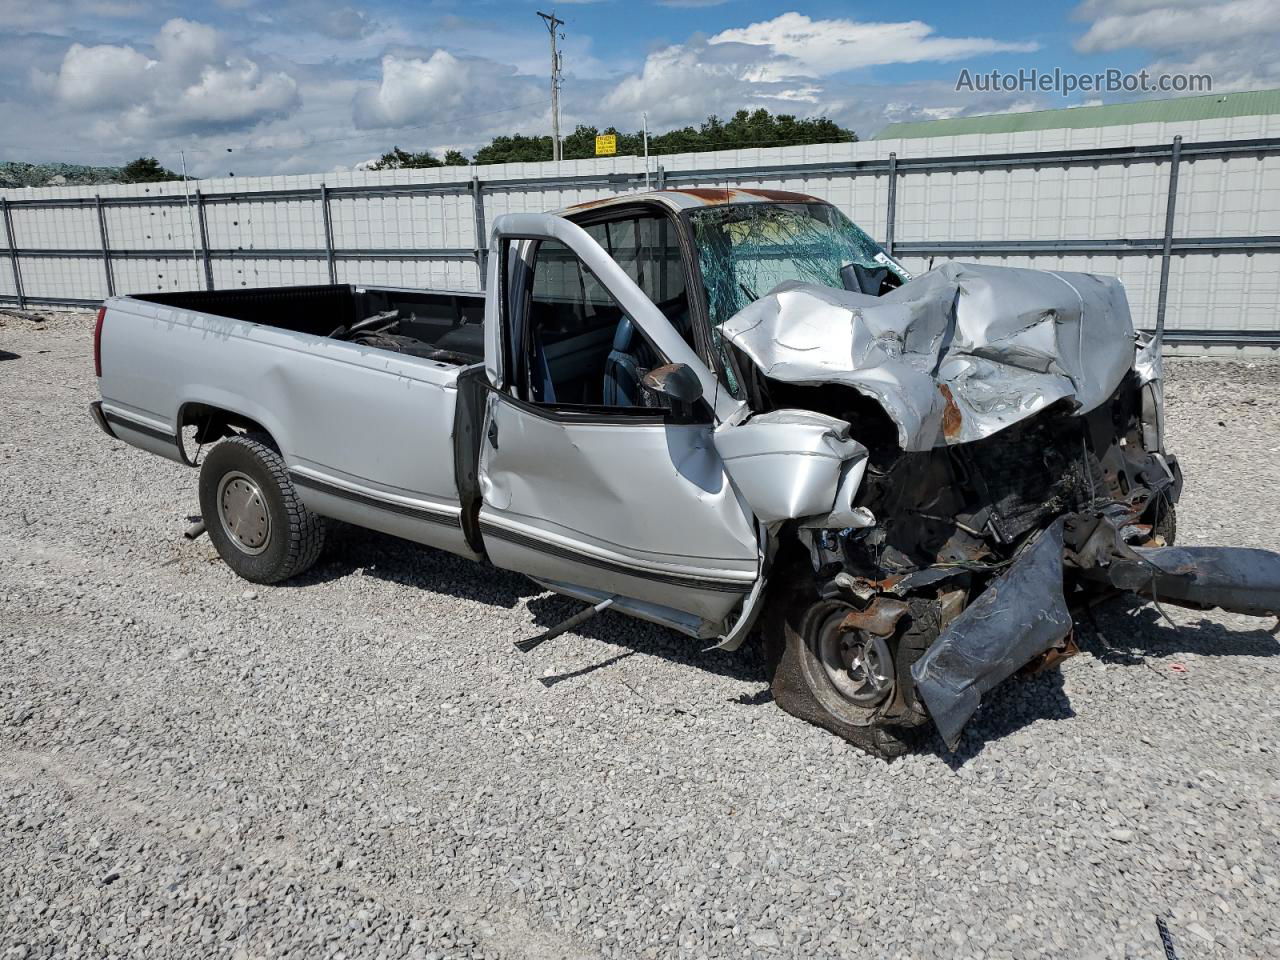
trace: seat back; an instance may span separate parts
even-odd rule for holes
[[[637,338],[634,324],[630,318],[624,315],[618,324],[611,349],[605,361],[602,403],[611,406],[636,406],[640,396],[640,364],[634,350]]]

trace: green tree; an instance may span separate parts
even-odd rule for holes
[[[474,162],[478,164],[517,162],[538,162],[552,159],[552,145],[550,136],[529,136],[516,134],[498,136],[489,144],[476,152]]]
[[[120,172],[120,183],[142,183],[181,180],[181,176],[161,166],[155,158],[143,156],[125,165]]]
[[[370,165],[369,170],[384,170],[441,167],[445,164],[428,151],[413,153],[402,150],[397,146],[393,146],[392,150],[385,153],[374,163]]]
[[[697,127],[690,126],[651,135],[649,141],[650,154],[665,154],[817,143],[852,142],[858,140],[855,133],[824,117],[799,119],[792,115],[771,115],[766,109],[739,110],[727,122],[713,114]],[[476,152],[475,164],[549,161],[552,156],[551,136],[503,135]],[[595,139],[598,134],[615,134],[617,138],[617,154],[637,156],[643,154],[643,135],[640,131],[625,133],[612,126],[601,130],[591,125],[580,125],[563,139],[564,159],[582,159],[595,157]]]
[[[463,166],[468,165],[470,161],[462,152],[455,149],[447,150],[444,156],[443,163],[446,166]]]

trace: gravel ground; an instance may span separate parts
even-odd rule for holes
[[[1105,608],[1061,672],[1004,685],[970,726],[957,756],[934,749],[885,765],[771,705],[755,655],[702,653],[679,635],[609,614],[525,657],[510,644],[577,608],[524,579],[378,535],[346,530],[307,577],[283,587],[248,589],[218,561],[207,537],[190,544],[180,534],[196,510],[195,473],[105,438],[91,423],[90,317],[62,314],[40,324],[0,315],[0,958],[82,956],[774,957],[1163,957],[1154,918],[1165,916],[1180,958],[1280,956],[1280,647],[1269,620],[1170,610],[1176,629],[1149,607]],[[1280,365],[1188,361],[1173,363],[1168,391],[1172,441],[1186,468],[1181,539],[1279,548]]]

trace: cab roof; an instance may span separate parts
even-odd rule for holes
[[[726,187],[689,187],[618,195],[573,205],[560,212],[567,214],[616,206],[648,202],[661,204],[676,212],[700,207],[745,203],[825,203],[820,198],[795,192],[765,189]]]

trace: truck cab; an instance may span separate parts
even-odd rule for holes
[[[756,609],[743,599],[761,584],[768,561],[767,533],[726,473],[714,439],[716,429],[747,417],[750,378],[719,334],[719,325],[776,285],[787,280],[841,287],[841,269],[854,264],[877,294],[906,280],[908,273],[834,207],[813,197],[780,191],[716,190],[665,191],[584,204],[551,216],[509,215],[496,225],[488,278],[485,438],[479,454],[479,526],[486,553],[497,565],[528,573],[561,591],[594,601],[612,595],[618,605],[696,636],[739,645]]]

